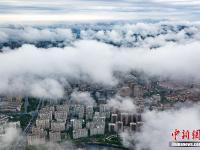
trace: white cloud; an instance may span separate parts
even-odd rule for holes
[[[134,99],[129,98],[127,97],[128,98],[123,98],[119,96],[116,95],[115,97],[109,100],[108,101],[107,106],[115,110],[115,109],[121,111],[121,112],[125,112],[136,113],[136,109],[137,109],[136,105],[134,103]]]
[[[87,24],[87,29],[85,24],[76,25],[66,24],[40,25],[42,26],[37,25],[33,26],[29,25],[1,25],[0,40],[1,47],[6,45],[9,47],[22,45],[24,43],[37,45],[39,47],[45,46],[46,47],[54,47],[58,46],[60,47],[67,46],[74,43],[76,41],[81,39],[88,40],[96,40],[107,43],[117,45],[123,47],[152,47],[165,46],[166,44],[175,42],[180,44],[185,43],[189,43],[195,41],[199,41],[200,39],[199,32],[200,34],[200,27],[199,23],[177,22],[179,23],[171,22],[161,22],[157,23],[116,23],[113,25],[108,23],[100,25],[95,23]],[[15,41],[17,43],[11,43]],[[2,49],[5,50],[6,48]]]
[[[199,114],[200,110],[198,107],[199,103],[195,106],[187,106],[177,110],[172,110],[160,112],[154,111],[148,111],[143,114],[144,125],[143,126],[141,130],[141,132],[136,133],[136,135],[126,132],[122,133],[121,136],[124,142],[124,145],[131,147],[133,146],[133,140],[137,141],[136,148],[138,150],[146,149],[148,148],[151,150],[160,150],[161,147],[164,150],[168,150],[181,149],[179,148],[175,148],[169,147],[169,142],[174,140],[173,139],[172,135],[171,137],[172,132],[176,129],[179,129],[180,131],[185,130],[189,130],[191,135],[192,135],[193,130],[195,130],[199,129],[200,119]],[[177,140],[181,138],[181,134],[177,136]],[[191,148],[180,148],[183,149],[193,149]],[[189,138],[192,139],[192,136]]]
[[[82,92],[74,91],[71,95],[71,99],[75,102],[77,102],[79,104],[83,104],[87,106],[94,106],[95,104],[95,100],[91,97],[90,93],[86,92]]]
[[[34,96],[41,96],[57,98],[63,96],[63,90],[68,80],[74,79],[85,80],[106,85],[113,85],[117,83],[116,79],[113,75],[113,71],[127,72],[132,70],[143,71],[148,75],[154,75],[159,76],[162,78],[167,77],[184,81],[193,81],[198,83],[200,81],[198,68],[200,64],[199,58],[200,52],[199,50],[200,46],[199,42],[195,42],[184,44],[178,44],[172,43],[157,49],[151,50],[147,48],[118,48],[101,42],[93,41],[81,40],[74,43],[74,46],[70,46],[63,48],[47,48],[49,49],[37,48],[32,45],[25,45],[17,49],[10,51],[5,51],[0,54],[0,79],[1,83],[0,90],[0,94],[26,94]]]
[[[5,134],[3,134],[0,138],[0,148],[5,149],[10,149],[13,145],[14,144],[21,138],[22,138],[21,133],[22,132],[18,129],[13,127],[6,127],[5,130]]]

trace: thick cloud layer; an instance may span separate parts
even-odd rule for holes
[[[131,134],[133,133],[126,132],[122,133],[121,136],[125,145],[128,147],[133,147],[133,140],[135,140],[137,144],[136,145],[136,149],[139,150],[145,149],[156,150],[160,150],[161,147],[162,149],[163,150],[176,150],[181,149],[179,148],[175,148],[169,147],[169,142],[174,140],[173,139],[172,135],[171,137],[172,131],[173,133],[175,129],[179,129],[180,131],[184,130],[188,130],[190,131],[190,135],[192,135],[193,130],[198,130],[199,128],[200,121],[199,112],[200,114],[199,104],[191,106],[186,107],[176,110],[172,110],[160,112],[154,111],[148,111],[143,114],[144,125],[143,126],[141,130],[142,131],[135,134],[137,135]],[[181,140],[181,138],[182,134],[181,134],[177,136],[177,140]],[[180,148],[182,149],[194,149],[196,148]],[[190,139],[192,139],[192,136],[190,136]]]
[[[116,96],[108,101],[107,106],[111,108],[111,109],[118,110],[122,112],[127,112],[136,113],[136,109],[137,109],[136,105],[134,103],[134,99],[128,98],[129,97],[125,98],[121,97],[117,95]]]
[[[88,24],[84,24],[74,25],[66,24],[47,26],[39,26],[37,25],[33,26],[21,25],[23,26],[15,25],[17,26],[9,25],[1,25],[0,38],[0,48],[9,47],[14,48],[22,46],[24,44],[33,44],[39,47],[46,47],[44,48],[53,47],[63,47],[71,45],[76,41],[81,39],[86,40],[96,40],[105,43],[120,47],[134,47],[155,48],[163,46],[170,43],[179,43],[179,44],[192,42],[193,41],[199,41],[200,39],[199,32],[200,34],[200,25],[197,23],[189,23],[185,22],[181,23],[165,22],[161,22],[159,23],[116,23]]]
[[[148,48],[120,48],[107,44],[101,42],[84,40],[81,40],[74,43],[74,45],[63,48],[50,48],[46,49],[42,48],[37,48],[32,45],[26,45],[14,50],[7,50],[0,54],[0,79],[1,83],[0,90],[0,94],[20,94],[25,95],[27,94],[33,96],[58,98],[63,96],[64,86],[67,85],[67,81],[74,79],[90,81],[96,83],[100,83],[106,85],[113,85],[117,83],[116,79],[113,75],[114,70],[126,73],[132,70],[141,71],[145,72],[148,75],[155,75],[163,78],[167,77],[173,79],[177,79],[187,81],[200,82],[199,73],[199,67],[200,63],[199,58],[200,52],[199,50],[200,46],[199,42],[194,42],[183,44],[170,43],[165,46],[152,50]]]

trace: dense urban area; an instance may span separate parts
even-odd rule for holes
[[[9,126],[22,129],[24,138],[18,139],[11,147],[11,149],[24,149],[31,150],[36,148],[34,146],[36,143],[41,145],[47,141],[60,143],[66,141],[70,141],[81,147],[83,144],[92,144],[107,145],[126,149],[122,144],[119,134],[124,131],[133,132],[139,132],[141,127],[145,123],[142,118],[142,113],[146,110],[162,111],[175,107],[177,103],[181,103],[185,101],[197,101],[200,97],[199,88],[197,85],[168,80],[163,81],[159,81],[154,78],[148,79],[148,81],[143,79],[140,75],[131,73],[130,75],[121,77],[121,82],[116,86],[105,87],[98,84],[85,83],[80,81],[72,84],[65,89],[65,97],[58,100],[28,97],[17,97],[1,96],[0,103],[0,109],[1,113],[0,118],[0,133],[2,137],[5,132],[5,128]],[[116,98],[116,94],[119,100],[129,98],[136,106],[135,112],[131,107],[131,110],[121,108],[109,105],[109,101],[113,98]],[[83,96],[76,97],[72,96],[74,92]],[[86,103],[87,99],[93,99],[93,103],[90,102]]]

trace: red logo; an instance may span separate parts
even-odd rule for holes
[[[197,141],[195,140],[200,140],[200,129],[191,131],[189,130],[185,130],[175,129],[171,134],[173,141],[177,141],[177,139],[186,140],[193,140]]]

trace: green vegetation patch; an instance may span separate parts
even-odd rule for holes
[[[32,117],[31,115],[27,114],[17,114],[15,115],[11,115],[13,116],[9,118],[9,121],[16,122],[16,121],[20,121],[20,123],[22,130],[24,130],[26,126],[27,126],[29,122]]]

